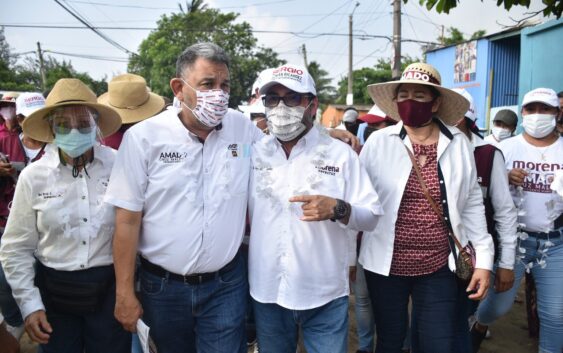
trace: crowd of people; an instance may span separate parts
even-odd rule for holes
[[[412,63],[398,80],[366,86],[375,104],[366,115],[351,107],[344,112],[341,128],[326,129],[316,119],[319,103],[314,80],[303,66],[286,64],[259,73],[248,102],[237,111],[229,108],[230,62],[225,50],[212,43],[198,43],[187,48],[177,59],[175,76],[169,80],[174,102],[151,92],[142,76],[131,74],[116,75],[108,84],[108,91],[98,97],[79,79],[60,79],[45,97],[38,93],[5,93],[0,102],[0,224],[2,235],[0,242],[0,348],[15,353],[24,330],[43,352],[142,352],[136,333],[141,319],[149,327],[152,341],[159,353],[193,352],[206,353],[258,352],[294,353],[300,339],[308,353],[348,352],[350,287],[354,294],[360,353],[441,352],[477,352],[492,323],[509,311],[525,272],[532,275],[536,286],[540,353],[562,353],[563,345],[563,96],[550,88],[537,88],[524,95],[520,114],[508,109],[495,113],[490,135],[483,137],[476,124],[479,115],[468,91],[443,87],[439,71],[427,63]],[[519,115],[523,131],[516,135]]]

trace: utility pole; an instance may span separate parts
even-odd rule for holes
[[[37,55],[39,60],[40,68],[41,81],[42,91],[45,92],[46,90],[46,75],[45,70],[43,57],[43,53],[41,49],[40,42],[37,42]]]
[[[401,74],[401,0],[393,0],[393,44],[394,52],[392,72],[392,79],[398,79]]]
[[[303,55],[305,68],[308,69],[307,53],[305,44],[303,44],[302,47],[302,53]]]
[[[349,16],[349,56],[348,79],[348,83],[346,101],[346,105],[353,105],[353,88],[352,90],[353,82],[353,14],[356,9],[360,4],[359,2],[356,2],[355,6],[352,12]]]

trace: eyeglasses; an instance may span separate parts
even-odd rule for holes
[[[313,96],[309,94],[289,93],[282,97],[276,95],[272,95],[268,94],[263,97],[262,98],[264,106],[271,108],[275,107],[279,104],[280,100],[283,100],[284,104],[289,107],[295,107],[300,105],[303,97],[311,98]]]

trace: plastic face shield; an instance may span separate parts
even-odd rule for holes
[[[50,112],[47,118],[49,121],[52,129],[55,134],[66,134],[70,133],[72,129],[76,129],[83,134],[89,134],[92,130],[97,128],[98,113],[92,108],[80,105],[71,105],[69,106],[59,107]]]

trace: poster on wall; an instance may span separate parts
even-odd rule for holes
[[[455,52],[454,75],[454,82],[457,83],[473,81],[476,79],[476,63],[477,45],[477,41],[471,41],[457,45],[456,44]]]

